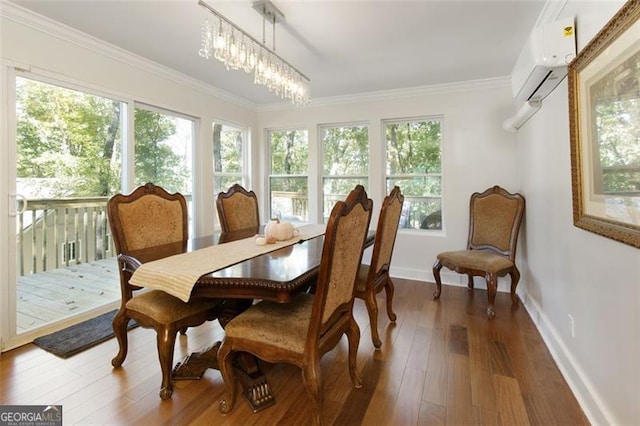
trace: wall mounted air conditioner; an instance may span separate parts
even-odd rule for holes
[[[567,66],[576,55],[574,18],[570,17],[534,29],[518,58],[511,74],[511,82],[514,99],[521,102],[541,101],[560,83],[567,73]]]

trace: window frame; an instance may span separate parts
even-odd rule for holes
[[[389,181],[394,179],[403,178],[423,178],[440,177],[440,196],[429,195],[415,198],[430,200],[431,199],[440,199],[441,224],[440,229],[416,228],[405,228],[399,227],[398,231],[405,233],[417,233],[444,234],[446,227],[445,213],[444,168],[444,137],[445,119],[444,115],[438,114],[433,115],[402,117],[382,119],[380,131],[381,136],[382,166],[383,171],[382,180],[382,188],[386,195],[391,191],[392,187],[389,187]],[[388,143],[386,134],[388,125],[393,124],[399,124],[417,122],[436,122],[440,123],[440,173],[421,173],[390,175],[388,172],[388,159],[387,155],[388,147]],[[414,197],[403,192],[405,202]],[[403,210],[407,207],[404,205]]]
[[[325,199],[324,186],[325,180],[342,179],[348,180],[355,179],[365,181],[365,189],[369,191],[371,179],[371,124],[367,121],[349,121],[351,122],[327,123],[317,125],[317,149],[318,175],[319,185],[317,194],[319,210],[319,217],[324,222],[331,209],[325,209]],[[325,175],[324,160],[325,145],[324,132],[326,129],[347,128],[354,128],[361,127],[367,130],[367,170],[366,174],[358,175]]]
[[[189,148],[191,157],[188,163],[190,178],[191,194],[183,194],[187,202],[189,227],[189,235],[195,235],[197,217],[196,208],[196,202],[197,178],[198,174],[196,158],[196,150],[198,137],[198,133],[200,118],[170,109],[157,106],[147,103],[139,101],[134,101],[131,110],[131,114],[126,117],[132,119],[123,125],[131,128],[131,138],[129,144],[123,140],[123,151],[130,148],[131,158],[131,162],[127,167],[131,174],[129,183],[132,185],[130,192],[138,186],[135,182],[136,178],[136,172],[135,168],[136,158],[136,154],[135,150],[137,142],[135,138],[135,113],[136,109],[146,110],[150,112],[172,117],[191,122],[191,139]],[[163,188],[170,192],[177,192],[172,188]],[[124,171],[122,174],[124,179]],[[144,182],[139,183],[144,185]]]
[[[272,186],[271,184],[272,178],[307,178],[307,220],[300,223],[310,223],[314,222],[314,216],[312,207],[313,193],[311,174],[310,172],[311,166],[312,146],[311,133],[308,128],[301,126],[291,126],[293,127],[271,128],[264,128],[265,140],[265,147],[267,154],[265,158],[267,162],[265,166],[266,173],[265,174],[266,181],[265,186],[267,195],[265,198],[266,205],[264,211],[268,214],[264,221],[269,220],[275,216],[272,210],[273,205],[272,194]],[[306,174],[273,174],[273,157],[271,138],[272,133],[279,132],[291,132],[290,131],[303,132],[306,134],[307,150],[307,170]]]
[[[224,127],[228,127],[240,132],[242,140],[242,150],[240,162],[241,173],[223,172],[217,172],[215,169],[215,159],[214,150],[215,146],[212,146],[211,152],[212,154],[212,164],[213,182],[212,187],[214,191],[214,197],[221,191],[216,190],[216,178],[220,177],[224,178],[231,177],[239,177],[238,183],[245,187],[245,188],[249,186],[249,174],[248,172],[250,167],[249,156],[249,139],[250,131],[248,127],[235,124],[222,120],[213,119],[211,122],[212,137],[211,142],[213,145],[213,129],[216,124],[222,125],[224,131]],[[219,190],[225,191],[229,188],[220,187]]]

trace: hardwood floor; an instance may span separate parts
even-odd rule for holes
[[[380,294],[379,330],[383,343],[381,351],[375,351],[371,341],[366,310],[362,301],[356,300],[355,315],[362,332],[357,363],[363,374],[363,388],[353,389],[348,375],[346,338],[321,360],[324,398],[323,418],[326,424],[345,425],[585,425],[589,423],[560,373],[523,306],[512,307],[508,293],[498,293],[496,300],[496,319],[486,319],[486,291],[445,286],[438,302],[432,299],[434,284],[394,278],[396,286],[394,305],[398,318],[395,325],[389,323]],[[172,400],[161,401],[158,396],[161,377],[155,346],[155,333],[151,330],[138,328],[129,332],[129,354],[121,368],[112,369],[110,361],[117,351],[117,342],[112,339],[64,361],[30,344],[2,354],[0,358],[0,404],[62,404],[64,424],[173,425],[305,425],[310,423],[309,402],[299,368],[287,365],[261,364],[275,394],[276,405],[254,414],[241,397],[230,415],[224,416],[218,412],[218,402],[224,393],[220,373],[210,369],[201,380],[176,382]],[[188,331],[176,344],[175,361],[222,338],[223,333],[216,321]]]

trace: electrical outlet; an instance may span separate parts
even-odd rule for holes
[[[575,338],[575,324],[574,317],[570,314],[568,314],[569,319],[570,323],[570,333],[572,338]]]

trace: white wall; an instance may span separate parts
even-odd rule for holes
[[[527,207],[524,237],[521,242],[526,263],[521,263],[526,292],[525,303],[560,367],[593,424],[640,425],[640,250],[583,230],[573,226],[568,113],[568,93],[566,79],[543,103],[542,109],[520,130],[517,137],[519,174],[523,192],[527,199]],[[561,16],[575,16],[579,51],[620,7],[620,3],[602,2],[568,2]],[[575,320],[575,338],[571,337],[569,315]]]
[[[509,80],[504,78],[428,88],[419,88],[337,100],[319,100],[304,108],[285,111],[260,111],[258,127],[263,128],[303,127],[308,129],[311,145],[316,143],[319,124],[365,122],[369,124],[370,149],[371,153],[369,195],[374,201],[374,212],[378,209],[385,194],[384,169],[384,139],[380,122],[385,119],[420,117],[434,115],[444,116],[442,139],[443,144],[444,232],[399,230],[394,252],[391,272],[395,276],[433,282],[432,267],[437,255],[440,251],[463,249],[467,241],[469,217],[469,196],[476,191],[482,191],[493,185],[500,185],[512,192],[520,191],[516,162],[516,136],[501,129],[502,121],[514,113]],[[460,285],[462,277],[445,269],[441,273],[444,282]],[[508,279],[499,283],[500,290],[507,289]],[[486,287],[483,280],[478,280],[478,288]],[[372,228],[377,220],[377,212],[372,219]]]

